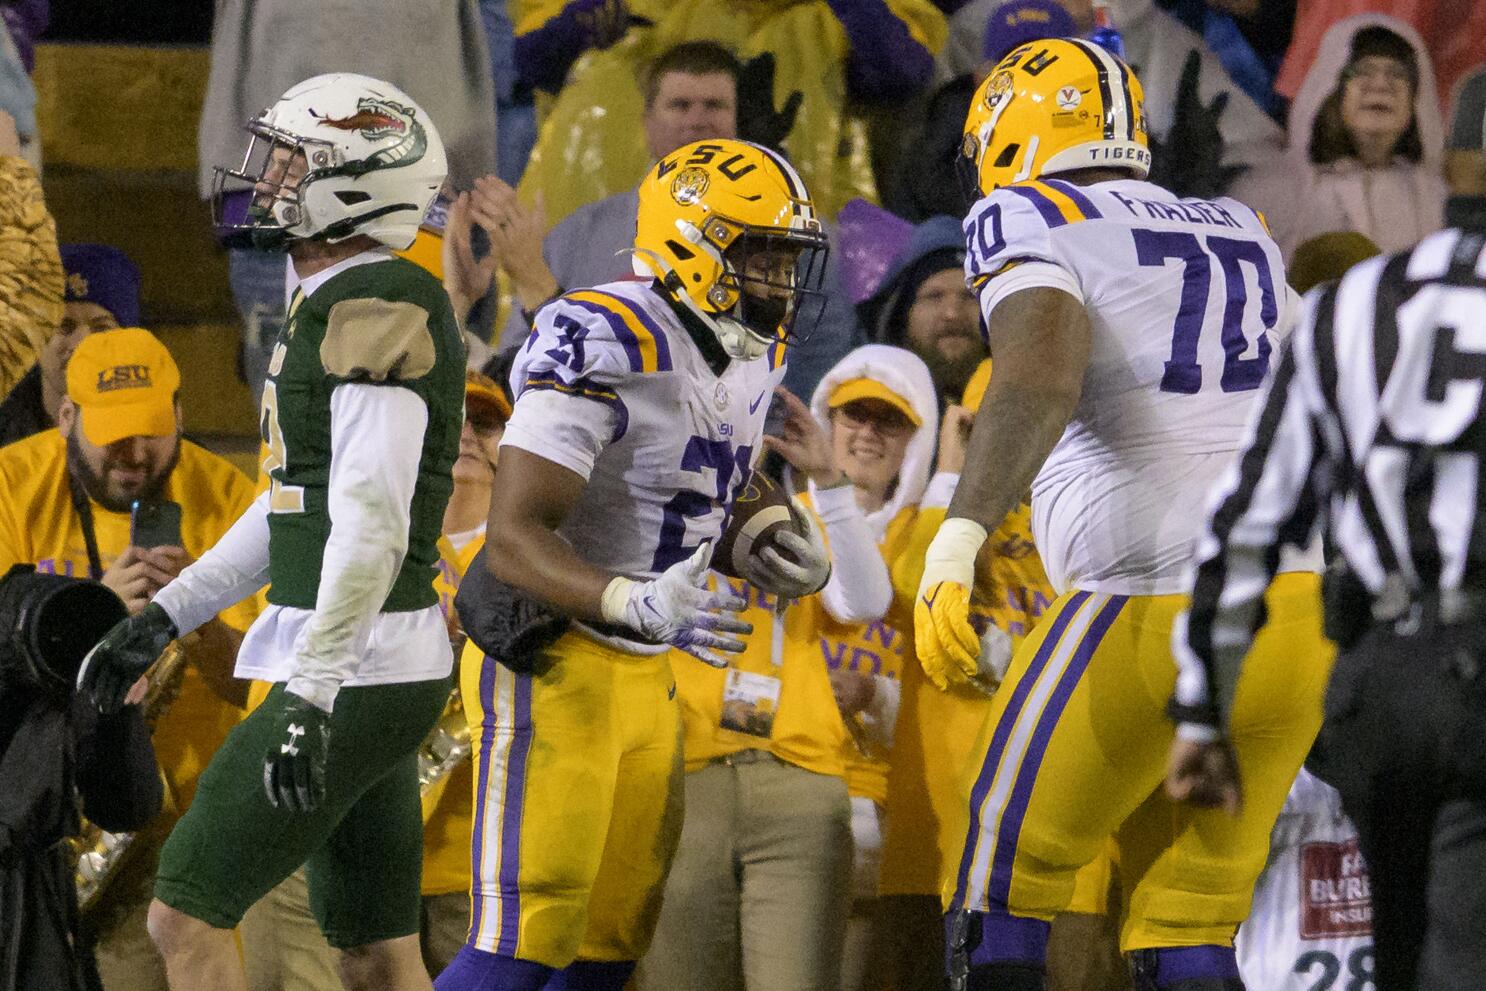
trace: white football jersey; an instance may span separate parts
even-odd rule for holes
[[[651,577],[692,554],[700,543],[720,537],[727,510],[760,455],[766,412],[785,369],[780,345],[756,361],[729,360],[719,376],[668,304],[646,282],[633,279],[570,292],[542,308],[513,366],[510,383],[517,400],[500,445],[523,449],[575,471],[588,480],[583,493],[558,532],[585,559],[602,568],[634,577]]]
[[[1239,448],[1245,423],[1298,299],[1286,282],[1281,255],[1256,212],[1232,199],[1186,200],[1146,181],[1120,180],[1085,186],[1049,179],[1000,188],[978,202],[966,221],[968,281],[978,294],[986,321],[997,303],[1019,289],[1051,285],[1081,298],[1092,322],[1092,349],[1080,402],[1066,431],[1036,478],[1033,490],[1033,532],[1054,588],[1145,595],[1177,593],[1203,518],[1206,492]]]
[[[1242,978],[1248,987],[1268,991],[1373,990],[1373,940],[1369,876],[1358,846],[1357,830],[1343,812],[1338,792],[1302,769],[1272,830],[1270,859],[1255,888],[1251,915],[1238,931],[1236,945]]]

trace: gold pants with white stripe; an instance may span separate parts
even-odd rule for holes
[[[1164,713],[1178,673],[1170,648],[1172,623],[1187,601],[1182,595],[1131,597],[1079,591],[1060,596],[1020,648],[991,708],[979,740],[970,793],[970,822],[962,860],[945,893],[950,906],[1048,920],[1070,905],[1076,872],[1096,857],[1113,836],[1124,892],[1123,950],[1228,943],[1248,911],[1253,886],[1267,856],[1270,829],[1320,726],[1322,697],[1334,649],[1322,636],[1318,576],[1306,572],[1280,575],[1267,594],[1269,621],[1258,637],[1238,684],[1231,724],[1246,800],[1240,817],[1174,804],[1161,789],[1174,728]]]

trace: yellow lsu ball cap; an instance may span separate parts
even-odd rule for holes
[[[92,333],[79,344],[68,363],[66,372],[67,396],[79,408],[84,435],[91,444],[103,447],[132,436],[164,436],[176,433],[175,398],[180,386],[180,371],[167,349],[152,333],[140,328],[125,328]]]
[[[878,380],[864,377],[844,381],[831,392],[828,401],[828,408],[835,409],[855,401],[870,399],[886,403],[900,412],[916,427],[922,426],[922,419],[910,401]]]

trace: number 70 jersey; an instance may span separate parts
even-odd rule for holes
[[[1210,487],[1239,448],[1253,403],[1299,300],[1286,282],[1281,255],[1257,213],[1233,199],[1183,199],[1151,183],[1123,179],[1084,186],[1049,178],[1000,188],[978,202],[965,222],[967,277],[988,323],[994,307],[1012,291],[1050,285],[1081,298],[1092,324],[1091,354],[1080,400],[1069,426],[1040,471],[1033,488],[1033,532],[1051,580],[1060,593],[1074,589],[1150,596],[1179,592]]]

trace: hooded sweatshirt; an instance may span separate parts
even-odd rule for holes
[[[1418,34],[1405,23],[1383,15],[1360,14],[1336,23],[1324,36],[1317,56],[1298,93],[1291,110],[1289,143],[1283,156],[1240,177],[1235,183],[1232,195],[1264,214],[1287,262],[1298,245],[1319,234],[1350,230],[1365,234],[1385,253],[1402,251],[1442,226],[1446,186],[1441,174],[1443,127],[1430,58]],[[1310,160],[1309,148],[1318,113],[1328,96],[1338,88],[1350,57],[1353,38],[1362,27],[1381,26],[1405,39],[1414,51],[1418,74],[1413,105],[1424,155],[1418,164],[1398,155],[1387,168],[1369,169],[1353,158],[1319,166]]]
[[[745,749],[767,750],[779,759],[814,772],[846,778],[851,794],[885,801],[888,751],[898,703],[897,681],[904,657],[903,622],[911,623],[911,603],[894,603],[886,562],[908,533],[929,476],[937,440],[937,406],[927,367],[911,353],[883,345],[866,345],[851,352],[829,371],[812,396],[812,412],[829,432],[829,393],[844,380],[874,377],[910,403],[923,422],[909,442],[896,488],[882,509],[867,515],[858,507],[851,485],[818,491],[811,485],[805,500],[816,515],[832,557],[832,576],[822,591],[790,604],[782,616],[776,614],[777,598],[738,579],[726,579],[751,605],[742,617],[755,626],[744,653],[734,656],[726,672],[695,663],[673,664],[685,731],[684,756],[688,773],[715,759]],[[726,727],[725,697],[742,677],[778,678],[778,698],[766,706],[771,710],[767,736]],[[835,703],[828,672],[839,667],[875,676],[874,702],[847,727]]]

